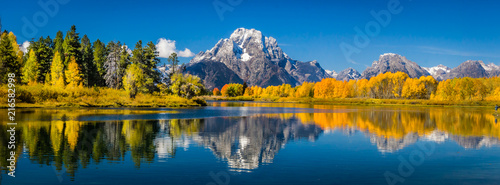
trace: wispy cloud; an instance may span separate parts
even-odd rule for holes
[[[460,56],[469,57],[487,57],[500,58],[500,55],[488,54],[484,53],[480,53],[467,51],[463,51],[451,49],[434,47],[430,46],[417,46],[417,48],[421,51],[425,53],[435,54],[444,55]]]

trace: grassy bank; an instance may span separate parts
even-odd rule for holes
[[[292,103],[322,104],[341,105],[396,105],[419,106],[464,106],[471,107],[469,106],[480,107],[495,106],[495,104],[500,105],[500,102],[494,101],[462,101],[458,102],[448,101],[426,100],[418,99],[419,100],[401,99],[382,99],[360,98],[343,98],[331,99],[309,98],[301,98],[279,97],[270,96],[264,97],[255,98],[246,96],[230,97],[214,96],[205,96],[201,98],[203,98],[206,100],[229,101],[260,101],[269,102]]]
[[[190,107],[205,106],[206,102],[202,99],[198,98],[188,99],[176,96],[168,95],[162,95],[157,93],[153,94],[144,94],[140,93],[134,98],[129,98],[129,95],[123,90],[119,90],[102,87],[88,88],[83,87],[63,88],[59,88],[51,86],[39,85],[34,85],[30,86],[16,86],[16,107]],[[7,86],[2,86],[0,93],[0,97],[5,97],[0,100],[0,107],[7,107]]]

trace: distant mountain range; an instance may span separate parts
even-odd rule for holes
[[[405,57],[394,53],[387,53],[379,56],[378,60],[373,62],[371,66],[367,68],[361,73],[352,68],[346,69],[338,73],[332,70],[324,70],[316,60],[305,62],[292,59],[280,48],[275,38],[264,36],[259,30],[251,29],[239,28],[232,33],[229,38],[221,39],[215,45],[212,49],[197,54],[186,66],[186,72],[198,76],[203,80],[206,87],[210,89],[219,88],[228,83],[241,83],[245,82],[250,86],[254,85],[265,87],[272,85],[280,85],[284,83],[294,86],[299,85],[305,81],[312,82],[317,82],[324,78],[336,78],[337,80],[368,79],[379,74],[387,72],[404,72],[413,78],[431,75],[437,80],[444,80],[459,77],[473,77],[475,78],[497,76],[500,74],[500,67],[492,63],[486,65],[481,61],[474,61],[470,60],[463,63],[457,67],[452,69],[443,65],[439,65],[434,67],[421,67],[415,62],[409,60]]]

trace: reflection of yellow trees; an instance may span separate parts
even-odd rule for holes
[[[148,127],[144,124],[138,124],[137,122],[128,120],[124,120],[123,122],[123,126],[122,133],[125,137],[126,142],[133,148],[141,145],[142,144],[142,140],[144,136],[144,133],[149,131],[150,132],[152,131],[152,127]]]
[[[55,155],[59,155],[58,154],[61,148],[62,135],[64,124],[64,122],[62,121],[54,121],[51,125],[50,138],[52,145],[53,150]]]
[[[347,128],[351,128],[353,127],[382,137],[393,138],[402,138],[407,134],[413,132],[419,133],[421,135],[433,130],[421,128],[425,125],[423,121],[412,117],[404,118],[405,114],[398,114],[389,112],[385,112],[381,114],[375,114],[359,112],[356,113],[298,113],[297,116],[303,122],[316,124],[322,128],[327,130],[331,130]]]
[[[296,115],[293,113],[282,113],[278,114],[267,114],[267,117],[272,118],[279,118],[281,120],[288,120],[294,117]]]
[[[374,134],[382,137],[391,138],[402,138],[410,133],[415,133],[421,136],[426,135],[437,129],[450,134],[462,136],[487,136],[500,138],[500,128],[499,124],[495,123],[495,117],[488,113],[480,111],[474,111],[458,109],[424,109],[426,110],[408,111],[393,110],[381,111],[362,111],[342,113],[295,113],[294,116],[299,119],[305,124],[313,123],[326,130],[330,130],[348,128],[354,128]],[[281,117],[290,117],[287,113]],[[273,117],[278,117],[278,115],[269,115]]]
[[[151,122],[146,121],[142,120],[134,121],[127,120],[123,122],[122,133],[125,139],[125,142],[129,144],[133,161],[134,161],[136,167],[140,167],[141,163],[145,161],[150,164],[154,158],[155,151],[155,147],[153,141],[158,128]]]
[[[500,138],[500,127],[499,123],[495,123],[495,117],[491,114],[482,112],[478,110],[474,111],[465,111],[458,109],[452,111],[448,110],[440,109],[442,110],[436,110],[430,111],[430,117],[432,121],[436,123],[438,129],[447,132],[451,134],[463,136],[487,136],[491,137]]]
[[[190,136],[191,135],[194,133],[198,133],[200,128],[200,121],[199,119],[189,120],[184,119],[180,120],[178,119],[174,119],[170,121],[170,136],[173,138],[177,138],[181,136],[183,134]]]
[[[70,146],[71,150],[74,150],[77,143],[80,129],[80,124],[81,122],[70,120],[71,121],[66,121],[65,137],[67,138],[69,146]]]

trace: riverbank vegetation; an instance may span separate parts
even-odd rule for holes
[[[37,41],[32,40],[24,53],[19,46],[16,37],[12,32],[4,31],[0,37],[0,84],[2,88],[0,92],[1,97],[7,97],[7,89],[6,85],[8,74],[14,74],[16,82],[16,104],[28,107],[86,106],[95,107],[150,106],[173,107],[206,105],[205,101],[194,97],[206,93],[205,88],[198,77],[187,74],[182,75],[182,67],[177,65],[179,61],[175,52],[168,59],[171,68],[166,75],[161,75],[157,67],[160,62],[158,52],[154,43],[150,41],[144,47],[141,39],[137,42],[134,49],[130,50],[128,46],[117,41],[111,41],[106,45],[98,39],[92,43],[86,34],[82,38],[76,31],[76,27],[72,26],[64,38],[61,31],[57,32],[55,39],[40,37]],[[7,107],[6,98],[0,102]]]
[[[305,82],[301,85],[294,87],[288,84],[284,84],[280,86],[270,86],[263,88],[256,86],[244,88],[242,84],[226,84],[220,91],[220,96],[212,97],[206,99],[225,100],[262,101],[283,102],[292,102],[325,104],[345,104],[368,105],[398,104],[407,105],[453,106],[455,105],[468,106],[484,106],[496,104],[500,102],[500,78],[496,77],[488,78],[469,78],[469,77],[450,79],[438,82],[431,76],[416,78],[410,78],[406,73],[400,72],[393,73],[387,72],[368,79],[341,81],[332,78],[328,78],[316,83]]]

